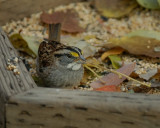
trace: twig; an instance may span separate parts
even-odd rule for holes
[[[88,66],[87,65],[86,63],[84,66],[84,67],[91,71],[95,76],[99,78],[99,79],[104,85],[106,82],[102,80],[100,76],[95,72]]]
[[[146,87],[151,87],[151,84],[147,84],[143,82],[141,82],[128,76],[124,74],[119,72],[112,69],[109,69],[105,68],[106,70],[116,74],[119,75],[126,77],[128,80],[131,80],[143,85],[148,86]]]
[[[136,82],[142,85],[144,85],[148,87],[151,87],[151,84],[147,84],[143,82],[141,82],[124,74],[119,72],[112,69],[106,69],[108,68],[98,66],[93,64],[87,63],[87,65],[97,68],[97,69],[102,68],[103,68],[103,69],[116,74],[120,76],[124,76],[125,77],[129,80],[135,81]],[[91,70],[92,70],[92,69],[91,68]],[[94,73],[95,73],[95,72],[94,71]],[[100,76],[99,75],[99,77],[100,77]]]

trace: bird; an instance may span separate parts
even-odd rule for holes
[[[73,46],[68,46],[61,43],[60,44],[60,40],[61,24],[59,23],[55,24],[49,24],[49,38],[41,42],[38,51],[37,64],[37,68],[36,70],[38,75],[42,80],[45,86],[47,87],[58,88],[67,87],[71,87],[79,85],[84,73],[84,69],[83,64],[85,63],[85,59],[82,53],[81,49],[78,48]]]

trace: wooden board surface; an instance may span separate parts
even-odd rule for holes
[[[35,87],[37,87],[37,86],[34,82],[27,70],[22,61],[21,59],[17,64],[18,69],[20,73],[20,75],[14,75],[13,71],[11,71],[7,70],[7,67],[8,59],[10,59],[14,57],[18,57],[17,51],[14,49],[9,40],[7,36],[1,28],[0,29],[0,128],[3,128],[5,124],[4,125],[5,119],[5,104],[7,101],[9,97],[22,92],[26,91]]]
[[[59,5],[68,4],[68,3],[81,1],[83,0],[0,0],[0,17],[1,15],[0,21],[0,25],[3,25],[8,22],[12,20],[17,20],[23,18],[23,17],[31,15],[33,13],[39,12],[45,10],[49,10],[47,9],[53,8]]]
[[[10,98],[9,102],[6,109],[7,113],[7,128],[21,128],[23,125],[23,128],[83,128],[143,128],[160,128],[160,97],[155,95],[142,95],[138,94],[116,93],[99,92],[89,91],[68,90],[60,89],[36,88],[24,93],[25,94],[19,94],[15,96]]]

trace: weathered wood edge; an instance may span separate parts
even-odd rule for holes
[[[36,88],[10,98],[8,103],[6,107],[7,115],[7,128],[21,128],[22,125],[25,128],[36,128],[40,127],[45,128],[53,128],[53,126],[56,128],[90,128],[88,127],[97,128],[104,128],[108,127],[113,128],[159,128],[160,126],[160,99],[158,95],[146,95],[138,94],[116,93],[102,92],[71,90],[60,89],[40,88]]]
[[[30,75],[22,61],[21,59],[17,64],[18,69],[20,73],[20,75],[14,75],[13,71],[11,71],[7,70],[7,67],[8,59],[10,59],[13,57],[18,57],[17,51],[14,48],[11,44],[7,36],[1,28],[0,29],[0,128],[6,127],[5,126],[5,104],[10,96],[26,91],[35,87],[37,87],[37,86]]]

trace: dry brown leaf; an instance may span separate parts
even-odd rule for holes
[[[84,64],[91,68],[99,67],[100,63],[96,58],[93,57],[88,57],[88,58],[86,58],[86,64]],[[88,82],[88,78],[89,76],[95,75],[90,71],[88,69],[86,70],[86,67],[84,71],[83,79],[81,80],[82,83],[87,83]],[[85,66],[84,67],[85,67]]]
[[[93,89],[96,91],[101,91],[114,92],[121,92],[120,87],[118,87],[114,85],[107,85],[109,86],[104,86],[99,88]]]
[[[126,78],[127,77],[120,76],[116,74],[112,73],[111,73],[107,75],[105,75],[105,76],[101,78],[101,80],[106,82],[107,83],[103,83],[99,80],[94,81],[89,85],[94,88],[98,88],[108,85],[116,85],[116,86],[123,82]],[[122,73],[128,76],[133,72],[135,67],[135,63],[130,63],[132,64],[127,64],[122,67],[116,71]]]
[[[100,65],[100,63],[96,58],[92,57],[88,57],[86,60],[87,65],[88,64],[92,64],[98,66]]]
[[[90,76],[90,72],[88,72],[85,70],[84,69],[83,79],[82,77],[81,84],[86,84],[88,81],[88,77]]]
[[[118,18],[128,14],[137,6],[137,2],[134,0],[94,0],[94,5],[99,12],[104,16],[107,17],[111,17]]]
[[[153,68],[155,69],[150,69],[146,72],[148,73],[142,74],[140,74],[139,77],[144,79],[147,80],[148,80],[152,77],[157,74],[158,70],[157,68]]]
[[[121,53],[125,50],[119,47],[115,47],[117,48],[113,48],[109,50],[102,54],[101,59],[103,62],[108,56],[113,55],[121,54]]]
[[[139,30],[138,31],[132,32],[125,36],[120,38],[113,38],[108,41],[111,43],[107,43],[105,46],[108,48],[120,47],[128,51],[129,53],[137,55],[144,55],[152,57],[160,57],[160,32],[153,31]]]
[[[84,30],[83,28],[79,26],[78,16],[76,12],[74,12],[71,10],[67,10],[66,12],[60,11],[54,12],[53,14],[49,14],[44,12],[42,13],[40,19],[41,17],[41,21],[47,24],[52,24],[61,23],[62,25],[62,30],[67,32],[74,33],[79,32],[83,32]]]

